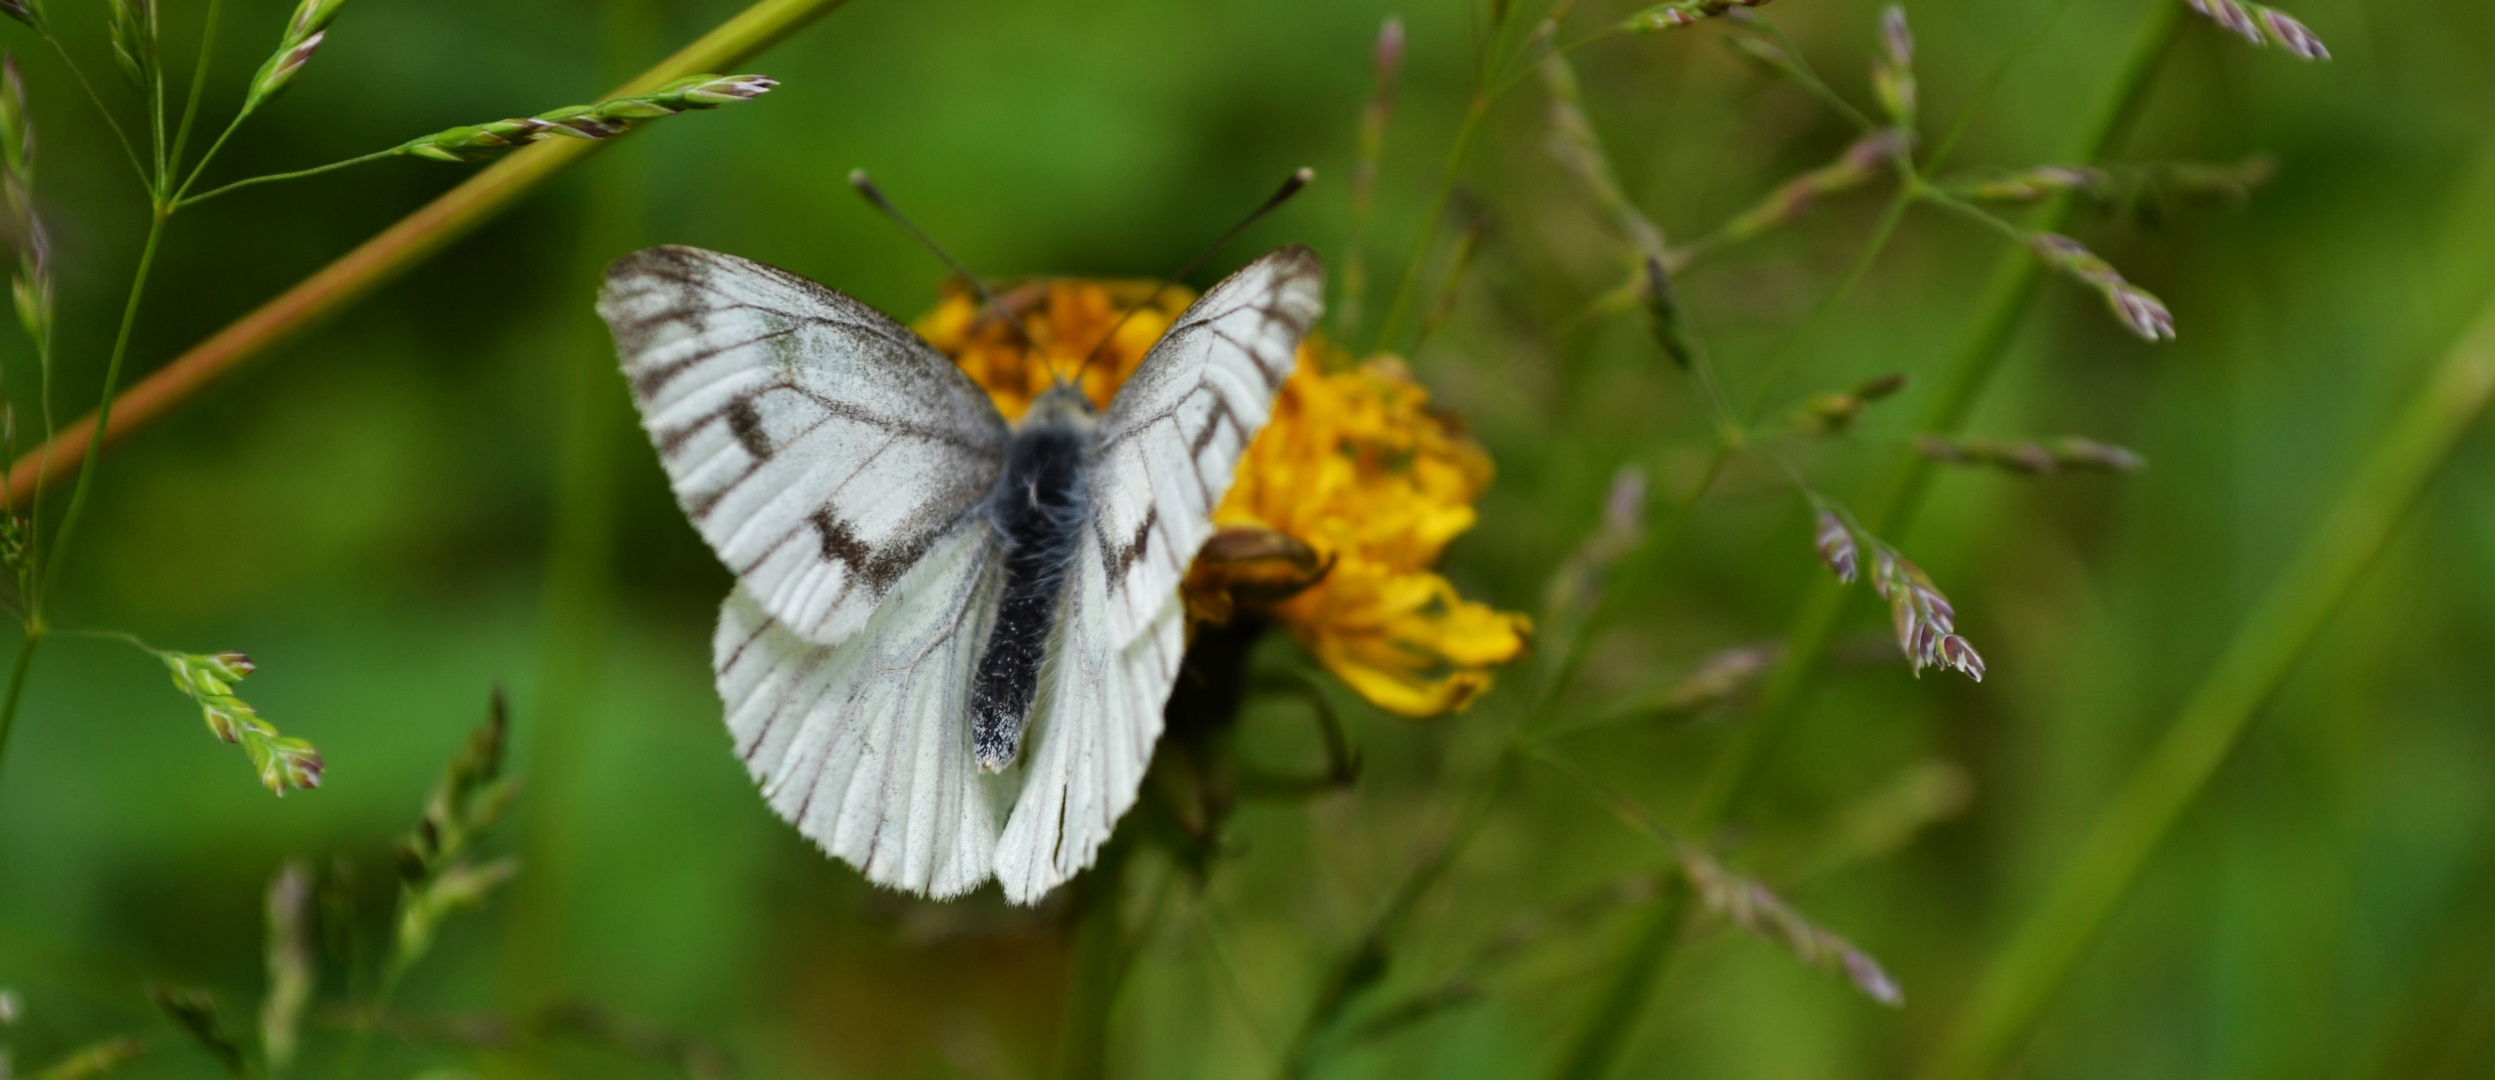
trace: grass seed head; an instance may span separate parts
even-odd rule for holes
[[[592,140],[616,137],[647,121],[687,111],[752,100],[777,87],[777,81],[761,75],[698,75],[674,82],[647,94],[611,99],[591,105],[566,107],[533,116],[453,128],[411,140],[394,149],[397,154],[453,162],[472,162],[490,158],[522,145],[556,136]]]
[[[39,0],[0,0],[0,14],[17,20],[41,32],[45,27],[42,9]]]
[[[1902,1006],[1902,992],[1896,983],[1874,959],[1843,938],[1811,921],[1761,882],[1733,871],[1693,844],[1676,844],[1676,857],[1703,907],[1746,931],[1786,947],[1804,963],[1843,975],[1859,992],[1886,1006]]]
[[[1977,436],[1955,436],[1927,434],[1918,437],[1914,445],[1918,453],[1929,459],[1949,464],[1991,466],[2028,474],[2048,474],[2069,470],[2132,472],[2146,464],[2138,454],[2122,447],[2078,437],[2064,437],[2043,441],[2021,440],[1998,440]]]
[[[2258,16],[2261,27],[2269,39],[2291,55],[2300,59],[2318,61],[2330,59],[2330,53],[2318,37],[2300,21],[2273,8],[2263,7]]]
[[[236,1076],[248,1075],[248,1066],[240,1046],[225,1032],[216,998],[206,991],[151,983],[146,990],[147,996],[192,1042]]]
[[[264,959],[268,983],[259,1018],[262,1050],[272,1071],[281,1070],[293,1060],[298,1045],[301,1021],[313,993],[316,967],[314,948],[313,874],[308,864],[292,860],[271,881],[266,891]]]
[[[1884,10],[1881,21],[1882,53],[1872,64],[1872,80],[1875,93],[1886,113],[1900,129],[1914,131],[1917,109],[1918,88],[1913,69],[1914,41],[1903,7],[1892,4]]]
[[[1859,551],[1854,537],[1839,515],[1823,507],[1816,512],[1815,546],[1821,562],[1843,583],[1852,583],[1859,573]]]
[[[2240,0],[2187,0],[2188,6],[2230,32],[2234,33],[2257,45],[2264,44],[2262,34],[2249,7]]]
[[[50,275],[48,233],[34,207],[35,133],[29,116],[24,83],[13,56],[0,57],[0,229],[18,250],[19,262],[11,286],[13,304],[22,329],[39,348],[48,341],[52,324],[53,292]]]
[[[281,798],[287,791],[319,788],[325,767],[323,757],[311,743],[299,738],[287,737],[257,714],[253,707],[235,695],[233,686],[256,670],[244,653],[190,654],[158,650],[157,655],[168,668],[174,685],[200,707],[205,724],[219,740],[242,746],[263,787]]]
[[[2141,338],[2154,342],[2174,339],[2176,335],[2172,314],[2158,298],[2128,281],[2107,262],[2070,237],[2049,233],[2030,234],[2029,248],[2049,266],[2099,291],[2119,320]]]
[[[1688,26],[1726,14],[1734,9],[1760,6],[1768,0],[1679,0],[1675,2],[1661,4],[1633,13],[1619,25],[1631,32],[1651,32]]]
[[[161,61],[158,38],[158,14],[155,0],[108,0],[108,26],[110,43],[116,65],[130,83],[144,95],[152,95],[161,81]]]

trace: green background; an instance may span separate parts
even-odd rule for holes
[[[9,1039],[21,1066],[122,1031],[158,1042],[130,1077],[214,1075],[145,1004],[148,979],[212,987],[244,1028],[260,984],[259,889],[287,856],[346,854],[384,906],[389,846],[498,683],[513,694],[524,807],[494,843],[531,859],[516,890],[450,927],[397,1006],[428,1016],[563,995],[724,1045],[751,1077],[1040,1076],[1068,979],[1063,913],[881,895],[772,817],[727,751],[707,670],[709,623],[729,582],[670,502],[590,309],[597,265],[644,242],[692,242],[788,266],[906,318],[932,302],[942,268],[844,189],[859,165],[961,258],[990,275],[1165,273],[1302,163],[1321,179],[1194,282],[1290,239],[1342,259],[1354,134],[1379,19],[1404,16],[1411,48],[1381,177],[1370,266],[1401,264],[1470,91],[1474,9],[1358,0],[859,0],[751,65],[785,83],[761,102],[661,121],[317,331],[280,348],[112,453],[54,617],[190,649],[248,649],[250,701],[328,756],[322,790],[271,800],[142,654],[101,642],[47,643],[0,781],[0,977],[28,1006]],[[1620,1076],[1901,1076],[1931,1054],[1984,966],[2495,281],[2495,6],[2422,0],[2304,0],[2292,8],[2337,54],[2309,65],[2187,22],[2116,160],[2277,158],[2278,178],[2243,207],[2181,207],[2153,222],[2085,212],[2072,231],[2175,310],[2178,342],[2132,340],[2082,288],[2049,280],[1970,430],[2000,436],[2085,434],[2137,449],[2151,467],[2128,478],[1945,472],[1916,528],[1892,537],[1948,591],[1991,676],[1907,678],[1867,589],[1854,592],[1834,664],[1725,840],[1733,862],[1777,880],[1841,834],[1850,807],[1917,766],[1964,769],[1973,801],[1892,854],[1793,882],[1790,900],[1885,963],[1907,1002],[1885,1010],[1764,941],[1702,922],[1639,1016]],[[2022,1053],[2025,1078],[2487,1076],[2495,1060],[2495,441],[2473,434],[2163,848]],[[1543,89],[1528,78],[1498,101],[1464,176],[1462,203],[1489,226],[1453,317],[1413,355],[1414,370],[1490,449],[1501,474],[1446,568],[1471,596],[1531,612],[1624,462],[1677,498],[1709,448],[1706,418],[1632,315],[1558,329],[1622,271],[1606,221],[1550,155]],[[1353,792],[1241,807],[1208,890],[1175,889],[1115,1013],[1113,1057],[1126,1077],[1269,1076],[1324,971],[1475,791],[1523,694],[1519,676],[1467,715],[1410,723],[1344,704],[1368,769]],[[584,101],[736,10],[713,0],[352,0],[301,83],[236,137],[219,176],[310,166],[447,126]],[[1677,239],[1694,237],[1847,143],[1844,123],[1730,55],[1709,28],[1593,42],[1573,56],[1632,199]],[[1590,661],[1562,716],[1589,715],[1721,648],[1775,639],[1816,574],[1806,510],[1768,465],[1737,463]],[[175,220],[130,362],[145,372],[467,175],[464,166],[397,160],[225,198]],[[1662,863],[1659,851],[1561,773],[1535,769],[1398,938],[1389,992],[1426,989],[1521,919]],[[1478,1000],[1327,1058],[1323,1076],[1501,1077],[1541,1073],[1589,1011],[1639,921],[1612,911],[1563,927],[1484,981]],[[8,23],[30,85],[62,295],[62,409],[90,405],[144,218],[143,197],[61,65]],[[1937,372],[1967,333],[1999,236],[1918,210],[1776,400],[1890,371]],[[1861,244],[1882,196],[1862,191],[1687,275],[1682,296],[1738,398]],[[1957,165],[2041,164],[2074,138],[2151,0],[2071,4],[1978,115]],[[2051,4],[2044,0],[1915,0],[1926,117],[1948,121]],[[1669,816],[1742,712],[1587,735],[1564,752]],[[1838,442],[1781,444],[1823,491],[1862,499],[1937,388],[1925,380]],[[1862,105],[1878,7],[1859,0],[1781,0],[1771,9],[1838,89]],[[231,0],[206,117],[219,123],[287,13],[277,0]],[[1303,718],[1252,707],[1239,740],[1260,761],[1314,762]],[[56,0],[53,15],[86,68],[106,78],[99,3]],[[667,1075],[621,1055],[567,1044],[536,1065],[579,1076]],[[468,1057],[384,1039],[363,1075],[403,1076]],[[172,56],[189,57],[201,5],[169,2]],[[1587,0],[1564,41],[1632,8]],[[300,1075],[325,1075],[337,1043],[324,1033]],[[9,344],[10,386],[29,386],[26,349]],[[1278,640],[1260,662],[1305,664]]]

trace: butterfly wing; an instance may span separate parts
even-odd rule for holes
[[[1196,552],[1213,530],[1211,515],[1227,491],[1246,447],[1270,416],[1272,400],[1295,366],[1297,345],[1321,312],[1323,266],[1309,249],[1293,244],[1264,256],[1225,279],[1180,316],[1125,383],[1101,420],[1092,479],[1092,531],[1105,561],[1108,627],[1120,646],[1148,632],[1173,595]]]
[[[1069,575],[1052,657],[1033,711],[1033,734],[1026,736],[1022,785],[995,851],[994,872],[1010,901],[1030,905],[1091,864],[1119,818],[1131,807],[1163,726],[1163,707],[1175,682],[1185,647],[1182,609],[1174,591],[1142,636],[1120,646],[1108,620],[1107,566],[1094,539],[1081,542]]]
[[[725,603],[713,650],[718,683],[737,750],[772,808],[830,854],[850,862],[879,884],[944,898],[970,891],[990,877],[999,817],[972,750],[968,698],[978,657],[997,610],[1003,577],[997,548],[984,527],[950,534],[923,555],[859,631],[835,646],[812,644],[781,625],[741,586]]]
[[[645,427],[657,446],[676,495],[698,530],[760,608],[806,642],[833,646],[856,632],[919,560],[946,538],[973,525],[1002,465],[1008,429],[986,397],[957,367],[900,324],[840,293],[761,263],[693,248],[668,246],[637,251],[612,265],[598,307],[614,334]]]
[[[1270,416],[1272,399],[1294,367],[1297,344],[1321,310],[1322,267],[1307,249],[1292,245],[1265,256],[1226,279],[1183,313],[1125,384],[1100,422],[1090,475],[1089,521],[1072,560],[1051,656],[1034,709],[1023,783],[997,847],[995,872],[1011,901],[1031,904],[1091,863],[1134,798],[1158,736],[1186,643],[1178,587],[1189,562],[1212,530],[1211,514],[1231,484],[1240,456]]]

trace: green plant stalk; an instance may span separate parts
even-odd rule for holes
[[[27,598],[25,631],[4,696],[0,696],[0,765],[5,763],[7,737],[13,730],[26,678],[35,652],[44,636],[45,621],[41,603],[50,593],[91,490],[103,427],[96,427],[95,444],[80,471],[45,564],[32,570],[30,577],[41,584]],[[98,416],[107,422],[135,323],[167,219],[161,208],[152,213],[107,367]]]
[[[1738,727],[1716,761],[1687,813],[1693,835],[1700,835],[1736,807],[1753,782],[1777,735],[1797,711],[1832,637],[1847,596],[1842,584],[1821,574],[1789,634],[1787,654],[1765,686],[1748,722]],[[1944,434],[1959,430],[2006,357],[2045,272],[2041,263],[2024,246],[2004,253],[1988,286],[1973,333],[1943,377],[1920,430]],[[2135,116],[2175,36],[2183,6],[2170,2],[2152,3],[2114,83],[2115,90],[2083,133],[2071,156],[2078,161],[2104,158]],[[1894,540],[1914,514],[1936,466],[1931,460],[1904,449],[1860,520],[1874,533]],[[2044,205],[2029,223],[2031,231],[2057,231],[2071,215],[2075,203],[2065,195]]]
[[[1124,914],[1121,895],[1131,844],[1113,838],[1092,870],[1078,881],[1078,916],[1073,937],[1072,976],[1051,1076],[1057,1080],[1089,1080],[1106,1076],[1109,1024],[1126,965]]]
[[[1746,794],[1777,735],[1794,715],[1828,646],[1847,597],[1841,584],[1823,574],[1810,592],[1788,638],[1786,653],[1768,680],[1747,722],[1737,726],[1709,769],[1684,817],[1686,835],[1705,838]],[[2023,247],[2003,254],[1987,293],[1974,334],[1952,364],[1923,429],[1947,433],[1960,427],[2004,357],[2042,278],[2042,266]],[[2153,1],[2114,80],[2114,91],[2081,135],[2077,160],[2101,159],[2135,116],[2177,32],[2181,4]],[[1862,517],[1877,534],[1890,535],[1911,515],[1933,463],[1909,451],[1901,451],[1872,513]],[[1566,1060],[1575,1077],[1602,1077],[1625,1045],[1630,1025],[1616,1028],[1590,1027]],[[1650,984],[1671,957],[1669,945],[1660,951],[1633,953],[1614,988]],[[2067,195],[2039,209],[2035,226],[2057,230],[2073,209]]]
[[[1592,1080],[1603,1075],[1626,1038],[1684,919],[1689,898],[1686,889],[1676,885],[1656,907],[1599,1004],[1562,1059],[1555,1075],[1563,1080]],[[1746,409],[1745,427],[1754,424],[1784,377],[1819,332],[1828,317],[1861,282],[1887,246],[1914,200],[1902,190],[1888,205],[1847,274],[1816,304],[1788,343],[1772,358]],[[1691,492],[1671,511],[1673,532],[1688,519],[1737,448],[1719,441]],[[1624,573],[1619,588],[1607,593],[1583,632],[1590,635],[1611,617],[1611,597],[1634,593],[1640,581]],[[1631,568],[1641,578],[1658,564],[1660,551],[1640,549]],[[1678,875],[1666,875],[1672,881],[1685,884]]]
[[[1420,233],[1415,237],[1369,352],[1392,348],[1419,287],[1436,235],[1442,226],[1469,153],[1502,86],[1500,76],[1506,60],[1502,52],[1507,32],[1519,5],[1511,3],[1499,7],[1499,19],[1489,28],[1487,53],[1483,56],[1473,91],[1424,217]]]
[[[2369,455],[2329,515],[2240,628],[2217,663],[2088,834],[2066,869],[1989,969],[1925,1075],[1933,1080],[1973,1080],[1990,1075],[2020,1042],[2173,826],[2227,757],[2244,730],[2388,542],[2441,464],[2483,412],[2495,387],[2495,297],[2479,321],[2457,345]]]
[[[178,171],[201,104],[215,44],[222,0],[209,0],[204,21],[202,41],[195,62],[193,76],[173,141],[169,160],[174,171]],[[170,174],[161,181],[161,190],[172,191],[172,178]]]
[[[1626,959],[1554,1074],[1558,1080],[1599,1080],[1609,1072],[1612,1061],[1642,1010],[1656,980],[1651,977],[1669,954],[1691,900],[1689,885],[1680,873],[1665,876],[1665,891],[1631,946]]]
[[[399,155],[398,148],[395,147],[309,168],[287,172],[257,176],[229,183],[194,196],[175,195],[176,207],[188,207],[240,189],[262,184],[312,177]],[[231,132],[230,127],[211,148],[211,154]],[[190,181],[186,181],[180,190],[187,191],[189,184],[198,178],[194,171]]]
[[[1391,348],[1415,296],[1437,233],[1449,208],[1462,167],[1493,102],[1487,90],[1477,91],[1468,103],[1439,183],[1425,212],[1422,230],[1414,241],[1398,277],[1397,283],[1369,352]]]
[[[1830,317],[1868,275],[1886,249],[1914,201],[1910,194],[1902,191],[1890,200],[1844,277],[1815,303],[1787,342],[1764,365],[1759,383],[1752,391],[1738,427],[1745,431],[1752,429],[1795,364],[1817,340]],[[1618,572],[1618,586],[1607,590],[1579,635],[1595,635],[1617,616],[1617,597],[1640,594],[1648,577],[1658,570],[1666,545],[1645,545],[1625,558]],[[1667,533],[1675,533],[1696,509],[1739,447],[1719,439],[1689,492],[1669,512]],[[1563,686],[1576,667],[1573,662],[1562,678]]]
[[[43,635],[42,625],[30,619],[12,665],[4,700],[0,698],[0,775],[4,775],[7,748],[33,657]]]
[[[22,503],[36,476],[55,476],[80,464],[92,450],[156,419],[240,365],[414,267],[617,139],[543,141],[521,149],[441,196],[132,386],[108,416],[101,411],[72,423],[43,446],[20,456],[12,467],[10,493]],[[760,0],[606,96],[617,97],[649,92],[679,78],[735,67],[844,4],[847,0]]]

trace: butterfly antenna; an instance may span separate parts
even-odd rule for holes
[[[862,167],[849,173],[848,181],[868,202],[914,238],[972,288],[992,315],[1011,326],[1022,339],[1027,352],[1040,352],[1040,346],[1026,325],[1000,302],[981,279],[953,257],[895,207]]]
[[[1293,172],[1271,196],[1179,269],[1161,280],[1144,300],[1128,308],[1087,354],[1074,371],[1075,378],[1101,356],[1125,324],[1137,311],[1154,305],[1163,293],[1197,270],[1253,224],[1289,200],[1314,179],[1314,169],[1303,167]]]

